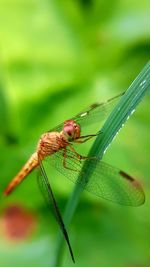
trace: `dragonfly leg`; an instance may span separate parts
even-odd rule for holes
[[[83,160],[90,159],[89,157],[80,155],[73,147],[70,143],[69,146],[69,147],[72,152],[74,152],[74,153],[79,160]]]
[[[66,157],[71,157],[72,159],[72,157],[67,155],[66,152],[66,148],[64,149],[63,158],[63,167],[70,170],[75,171],[79,171],[76,169],[74,169],[67,166],[66,161]]]
[[[85,142],[98,135],[99,134],[101,133],[99,132],[95,134],[90,134],[85,136],[81,136],[77,139],[73,141],[76,143],[80,143],[80,144]]]

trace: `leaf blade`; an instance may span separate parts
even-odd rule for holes
[[[103,126],[101,130],[103,132],[103,136],[98,136],[95,141],[89,153],[89,157],[94,154],[100,159],[101,159],[112,141],[129,117],[134,111],[137,106],[143,98],[146,93],[150,87],[150,60],[142,70],[137,77],[132,83],[127,90],[115,107],[107,119]],[[78,183],[74,188],[73,192],[67,204],[64,216],[65,225],[69,225],[79,201],[80,195],[83,189]],[[61,260],[63,252],[63,239],[59,236],[57,244],[57,251],[55,260],[54,267],[59,267],[62,261]],[[87,163],[85,162],[85,166],[88,167]]]

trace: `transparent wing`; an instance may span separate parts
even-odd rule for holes
[[[122,93],[110,99],[105,102],[101,103],[96,103],[92,105],[72,118],[71,119],[76,121],[76,122],[80,124],[81,128],[82,131],[83,127],[93,124],[97,122],[103,121],[108,115],[119,99],[124,93]],[[61,123],[61,124],[50,130],[51,131],[61,131],[63,127],[63,123]]]
[[[60,151],[49,157],[47,159],[58,171],[64,175],[70,180],[75,183],[80,183],[83,188],[99,197],[124,205],[131,206],[138,206],[144,203],[145,197],[143,190],[139,182],[134,179],[124,172],[110,165],[96,159],[88,159],[88,170],[85,163],[83,170],[82,168],[85,160],[78,160],[73,152],[67,149],[67,154],[65,160],[65,165],[64,167],[63,160],[64,151]],[[88,173],[89,181],[87,181],[87,171]]]
[[[48,207],[52,207],[52,210],[57,221],[63,234],[68,246],[73,262],[75,262],[72,249],[70,243],[66,228],[65,227],[62,217],[55,199],[53,192],[44,168],[42,163],[41,161],[37,178],[39,187],[42,194],[44,198],[46,203],[47,203]]]

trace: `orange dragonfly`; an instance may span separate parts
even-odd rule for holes
[[[45,133],[41,136],[36,149],[27,162],[6,188],[4,192],[5,195],[9,195],[20,182],[33,170],[39,168],[38,183],[41,191],[49,207],[52,203],[54,213],[68,246],[73,261],[74,263],[74,257],[67,232],[50,184],[43,165],[43,160],[46,159],[60,172],[73,182],[78,183],[86,190],[98,196],[123,205],[136,206],[143,204],[145,200],[145,196],[142,188],[139,182],[125,172],[113,167],[94,157],[81,156],[76,150],[74,146],[85,142],[103,133],[100,131],[95,134],[90,134],[86,132],[87,126],[105,119],[112,108],[121,96],[120,95],[110,99],[106,102],[93,105],[86,110],[80,113],[76,116],[64,122],[53,129]],[[90,178],[87,183],[86,174],[86,168],[82,168],[85,161],[88,161],[88,172],[90,172]],[[80,175],[80,179],[78,179],[79,173]]]

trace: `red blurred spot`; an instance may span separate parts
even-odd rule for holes
[[[4,233],[7,238],[13,241],[20,241],[30,236],[33,232],[35,228],[35,219],[34,215],[22,207],[18,205],[12,205],[8,207],[4,210],[2,221],[3,223]]]

